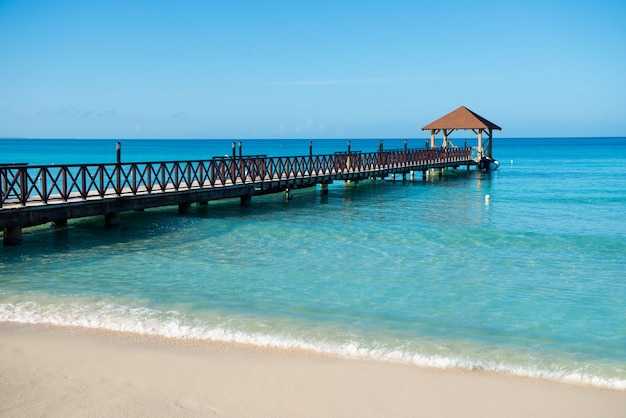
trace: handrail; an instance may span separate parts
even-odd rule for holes
[[[421,149],[386,150],[375,152],[362,152],[358,151],[316,155],[275,157],[260,155],[225,157],[215,157],[205,160],[53,165],[0,164],[0,209],[10,203],[22,206],[61,203],[74,201],[144,195],[155,193],[177,192],[249,184],[260,184],[306,177],[311,179],[342,174],[375,172],[394,169],[421,169],[448,164],[472,162],[471,148],[433,148]]]

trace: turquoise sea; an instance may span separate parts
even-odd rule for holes
[[[461,169],[423,180],[419,175],[414,182],[372,180],[346,184],[336,181],[325,198],[317,188],[297,190],[289,203],[282,194],[254,198],[250,207],[241,207],[238,200],[213,202],[180,216],[174,207],[122,214],[119,229],[106,230],[102,218],[72,219],[64,229],[47,225],[24,230],[23,247],[0,247],[0,321],[78,326],[160,335],[178,339],[197,338],[288,348],[297,347],[342,356],[447,368],[478,369],[626,391],[626,138],[560,138],[506,139],[495,137],[493,150],[501,168],[491,174]],[[115,140],[1,140],[0,162],[27,162],[31,164],[115,162]],[[232,153],[231,140],[122,140],[123,161],[194,160]],[[243,154],[308,155],[309,140],[244,140]],[[346,150],[347,140],[313,140],[314,154]],[[379,139],[351,140],[351,150],[376,151]],[[384,148],[403,148],[403,139],[385,139]],[[424,146],[424,138],[408,140],[410,148]]]

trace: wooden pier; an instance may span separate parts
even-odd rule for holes
[[[180,213],[189,212],[192,203],[239,197],[242,205],[249,205],[253,196],[281,192],[322,185],[322,193],[327,192],[327,186],[335,181],[356,181],[373,178],[385,178],[391,175],[414,176],[414,172],[422,172],[425,177],[426,170],[479,165],[472,148],[448,148],[408,149],[390,150],[382,150],[382,144],[377,152],[350,151],[330,154],[278,157],[269,157],[265,155],[245,155],[237,154],[233,142],[233,155],[226,157],[215,157],[204,160],[149,162],[121,162],[119,156],[116,163],[100,164],[43,165],[13,164],[0,165],[0,227],[3,231],[3,245],[18,245],[22,243],[22,229],[51,222],[57,225],[65,225],[68,219],[92,216],[104,216],[105,227],[116,226],[121,212],[142,210],[155,207],[177,205]]]

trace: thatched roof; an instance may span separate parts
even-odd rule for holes
[[[501,130],[500,127],[475,113],[463,106],[461,106],[455,110],[423,127],[422,130],[437,130],[450,129],[454,130],[459,129],[482,129]]]

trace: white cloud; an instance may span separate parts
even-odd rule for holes
[[[315,123],[312,119],[309,118],[303,123],[295,127],[295,132],[299,133],[302,132],[318,132],[323,131],[325,127],[324,124],[319,123]]]

